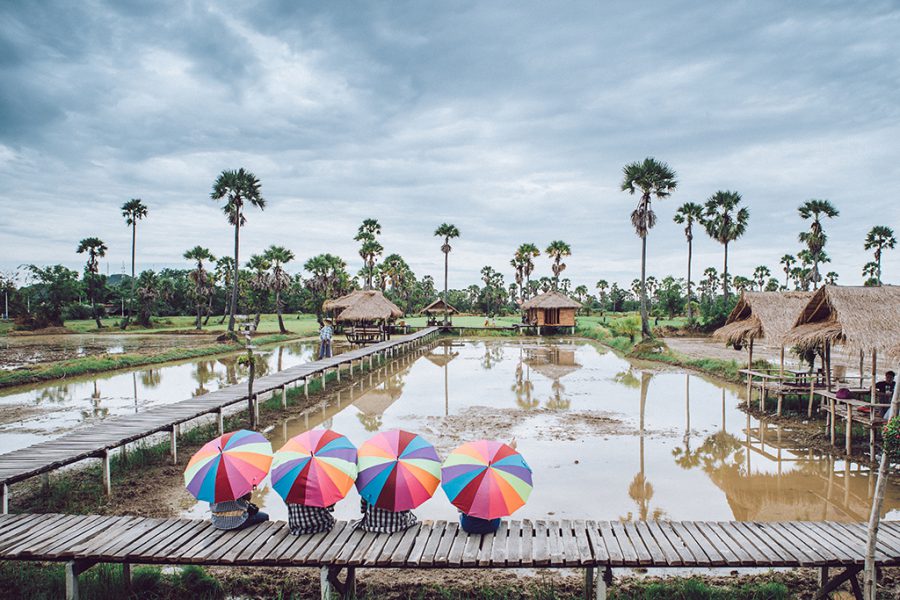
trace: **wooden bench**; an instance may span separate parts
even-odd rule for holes
[[[302,536],[291,535],[286,522],[268,522],[240,531],[219,531],[203,520],[40,514],[0,515],[0,560],[65,561],[67,598],[78,598],[78,574],[101,562],[123,564],[127,583],[131,564],[312,567],[321,569],[322,598],[331,598],[341,569],[345,571],[344,593],[349,596],[354,590],[356,568],[474,569],[479,568],[555,568],[584,569],[586,598],[603,599],[612,580],[612,568],[813,567],[822,569],[820,598],[849,579],[854,586],[865,559],[866,525],[829,522],[636,522],[572,520],[552,521],[505,520],[496,534],[468,536],[453,521],[426,522],[394,535],[356,531],[350,522],[338,522],[332,532]],[[881,566],[900,566],[900,521],[882,522],[875,560]],[[594,581],[595,570],[602,569],[603,576]],[[829,578],[829,568],[842,570]]]
[[[346,332],[347,341],[353,344],[368,344],[380,342],[386,340],[386,332],[380,327],[354,327]]]

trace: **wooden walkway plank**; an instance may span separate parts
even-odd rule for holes
[[[622,522],[614,521],[611,524],[612,529],[621,548],[626,562],[635,565],[644,565],[649,564],[650,560],[649,554],[639,539],[637,547],[634,540],[628,534]]]
[[[387,564],[394,566],[400,566],[406,564],[408,558],[415,542],[416,538],[420,532],[421,525],[417,525],[407,529],[401,538],[396,547],[386,559]]]
[[[435,552],[434,561],[437,564],[447,564],[449,561],[450,552],[454,543],[459,530],[459,523],[447,523],[442,537]]]
[[[534,523],[534,536],[532,550],[533,564],[536,566],[544,566],[550,564],[550,552],[548,547],[549,537],[546,521],[539,520]]]
[[[447,523],[443,520],[434,522],[431,528],[431,534],[421,556],[419,558],[420,566],[427,567],[433,565],[435,561],[436,554],[445,534],[447,527]]]
[[[665,563],[670,566],[683,566],[684,562],[681,556],[677,551],[668,538],[663,532],[658,522],[656,520],[645,523],[645,527],[649,530],[649,534],[652,535],[656,543],[662,551],[665,559]]]
[[[741,565],[752,564],[747,553],[728,536],[723,533],[715,523],[697,522],[695,525],[711,544],[716,547],[729,565]]]
[[[461,562],[461,566],[468,567],[478,565],[478,554],[480,550],[481,544],[485,536],[468,534],[463,533],[465,541]]]
[[[659,566],[670,565],[668,558],[652,534],[646,522],[638,521],[633,524],[636,531],[641,540],[648,551],[651,557],[652,564]]]
[[[368,554],[368,551],[378,538],[377,534],[370,532],[364,532],[361,530],[357,530],[358,533],[363,533],[363,537],[361,538],[357,547],[354,553],[346,557],[346,564],[350,566],[357,566],[363,563],[364,559]],[[342,552],[339,556],[338,560],[342,560],[346,555]],[[351,539],[355,539],[355,535]]]
[[[102,530],[104,517],[97,515],[93,515],[81,520],[77,523],[72,525],[65,533],[55,537],[42,545],[35,544],[28,553],[43,557],[54,558],[61,553],[65,553],[71,549],[77,541],[92,536],[97,530]]]
[[[550,556],[550,562],[551,566],[561,566],[565,564],[565,560],[563,544],[560,533],[560,524],[556,522],[547,522],[546,526],[548,541],[548,552]]]
[[[747,555],[750,564],[755,565],[764,565],[768,564],[768,558],[765,552],[761,549],[748,538],[741,529],[737,528],[733,522],[717,522],[722,535],[727,535],[739,545]]]
[[[589,531],[589,539],[591,539],[593,549],[595,556],[599,556],[600,549],[603,548],[607,555],[612,566],[621,566],[625,563],[624,555],[608,521],[604,521],[596,522],[590,521],[588,526],[593,525]],[[596,533],[600,533],[600,540],[596,539]]]
[[[784,552],[779,545],[770,540],[766,539],[762,532],[751,523],[741,522],[734,522],[733,525],[740,533],[769,558],[770,563],[774,566],[786,566],[797,562],[793,556]]]
[[[597,563],[591,551],[590,539],[588,538],[587,525],[586,521],[582,520],[577,520],[572,523],[578,557],[578,564],[589,566]]]
[[[506,565],[507,555],[510,544],[510,535],[518,536],[519,532],[517,527],[515,531],[511,531],[512,524],[508,521],[504,520],[500,523],[492,548],[490,559],[491,566],[502,566]]]
[[[695,564],[685,566],[692,566],[705,567],[716,566],[724,562],[718,554],[714,552],[695,538],[691,531],[688,530],[682,522],[673,522],[669,525],[685,546],[687,546],[695,558]]]
[[[423,561],[422,559],[433,531],[434,531],[433,525],[430,521],[421,523],[420,522],[419,531],[414,540],[407,558],[407,563],[411,566],[420,566]]]
[[[498,527],[498,531],[493,533],[483,535],[482,537],[480,549],[476,558],[476,565],[484,567],[490,566],[493,549],[495,544],[499,545],[506,542],[500,539],[499,534],[500,532]]]
[[[345,527],[339,536],[334,541],[329,548],[322,553],[319,559],[324,563],[331,563],[349,541],[355,530],[355,529],[352,523],[344,523]],[[334,527],[337,528],[337,523]]]
[[[753,523],[754,529],[760,536],[765,536],[771,547],[777,545],[780,551],[784,556],[789,557],[788,566],[803,566],[811,563],[812,559],[800,549],[795,547],[789,540],[784,539],[770,523]]]

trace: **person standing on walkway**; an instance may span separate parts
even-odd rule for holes
[[[332,323],[330,319],[325,319],[323,324],[319,332],[320,344],[318,359],[329,358],[332,356],[332,348],[333,328],[331,324]]]

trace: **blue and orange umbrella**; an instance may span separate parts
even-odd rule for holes
[[[357,449],[346,437],[330,429],[314,429],[293,437],[275,454],[271,471],[272,487],[288,503],[319,507],[328,507],[343,499],[352,487],[357,476]]]
[[[479,440],[461,445],[448,456],[441,469],[442,486],[452,504],[468,515],[489,520],[510,515],[525,504],[532,490],[532,471],[520,453],[508,445],[498,441]]]
[[[214,503],[229,501],[242,497],[254,489],[266,476],[272,462],[272,448],[268,440],[259,433],[247,430],[239,430],[227,433],[205,444],[190,460],[184,473],[184,481],[189,492],[199,500]]]
[[[359,474],[355,484],[364,500],[373,506],[396,512],[413,509],[429,499],[434,493],[440,481],[440,461],[434,447],[419,435],[401,430],[392,430],[374,435],[359,448],[358,455]]]

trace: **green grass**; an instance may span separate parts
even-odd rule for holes
[[[209,345],[192,348],[178,348],[155,354],[102,354],[31,366],[8,371],[0,371],[0,388],[105,372],[190,359],[239,351],[245,347],[241,343],[214,343]],[[297,335],[284,335],[276,334],[254,338],[255,345],[271,344],[297,338]]]
[[[483,328],[486,320],[484,316],[473,315],[461,316],[457,315],[452,318],[452,325],[458,327],[464,327]],[[493,319],[494,323],[497,327],[508,327],[522,321],[520,315],[511,315],[509,316],[499,316]],[[425,316],[414,316],[401,319],[409,325],[419,327],[424,327],[428,321]],[[442,317],[438,316],[439,321],[442,322]]]

